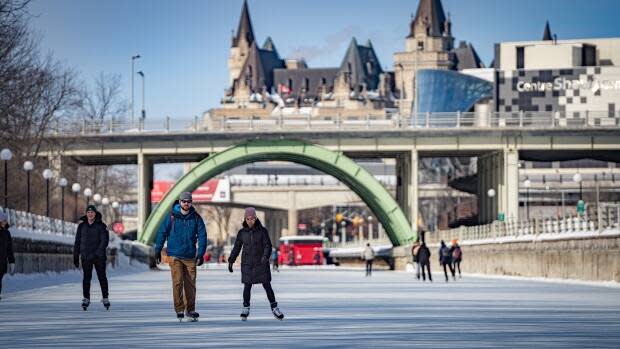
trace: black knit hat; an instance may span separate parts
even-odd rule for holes
[[[95,205],[88,205],[86,209],[86,212],[91,211],[95,212],[96,213],[98,212]]]

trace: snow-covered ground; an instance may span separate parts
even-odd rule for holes
[[[282,323],[272,317],[263,289],[257,284],[253,290],[252,312],[247,323],[239,320],[242,288],[238,267],[232,275],[221,267],[210,266],[198,274],[198,309],[202,321],[195,323],[179,323],[175,318],[172,305],[170,273],[164,270],[112,275],[110,279],[111,311],[106,312],[99,302],[98,281],[93,280],[91,309],[86,313],[80,309],[81,285],[77,281],[54,286],[5,293],[0,303],[0,336],[3,348],[132,347],[154,348],[203,347],[302,348],[392,348],[396,347],[453,348],[617,348],[620,341],[620,288],[466,276],[456,282],[445,283],[439,274],[434,275],[435,283],[422,283],[406,272],[377,272],[370,278],[363,277],[364,270],[344,269],[284,269],[273,277],[273,287],[286,318]],[[14,282],[28,282],[18,279],[4,279],[8,290]]]

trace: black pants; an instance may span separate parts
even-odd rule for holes
[[[265,290],[272,309],[277,307],[277,303],[275,299],[275,295],[270,283],[271,282],[267,282],[262,284]],[[252,284],[248,283],[245,283],[243,293],[243,307],[249,307],[250,303]]]
[[[371,260],[367,260],[366,263],[366,276],[367,276],[371,275],[372,271],[372,267],[373,261]]]
[[[0,274],[0,295],[2,291],[2,281],[4,274]]]
[[[451,263],[444,263],[443,266],[443,268],[445,276],[447,282],[449,280],[446,267],[448,267],[450,270],[452,277],[455,278],[455,272],[453,267]]]
[[[425,273],[425,267],[428,272],[428,275],[429,281],[432,281],[432,279],[430,267],[430,263],[426,264],[422,264],[420,265],[422,274],[422,278],[425,282],[426,278]]]
[[[456,271],[458,267],[458,272],[459,276],[461,276],[461,272],[460,265],[461,261],[459,260],[454,262],[454,266],[453,267],[455,271]]]
[[[96,259],[94,260],[82,260],[83,276],[83,297],[89,299],[90,299],[90,290],[92,275],[93,266],[95,268],[101,289],[103,298],[108,298],[108,281],[106,275],[106,260]]]
[[[280,272],[279,271],[279,264],[277,260],[274,260],[272,270]]]

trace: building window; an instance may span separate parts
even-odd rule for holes
[[[524,52],[524,47],[517,47],[516,50],[516,68],[519,69],[524,69],[524,59],[525,61]]]
[[[584,44],[582,48],[582,66],[596,66],[596,46],[592,45]]]
[[[288,81],[288,88],[290,92],[291,93],[292,93],[293,87],[293,80],[289,78]]]
[[[304,80],[304,87],[306,91],[309,91],[309,80],[310,79],[306,78]]]
[[[326,84],[326,79],[327,78],[323,77],[322,76],[321,81],[322,86],[325,86]]]
[[[418,41],[417,44],[417,50],[424,50],[424,42],[422,41]]]

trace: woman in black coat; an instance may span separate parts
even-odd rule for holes
[[[12,239],[9,230],[9,223],[8,225],[6,214],[0,211],[0,294],[2,290],[2,279],[4,275],[8,269],[12,275],[14,273],[15,265],[15,258],[13,253],[12,244]]]
[[[242,320],[246,320],[250,311],[250,305],[251,289],[253,284],[262,284],[267,294],[273,314],[276,318],[281,320],[284,316],[278,307],[273,290],[270,283],[271,279],[269,260],[272,248],[272,244],[267,231],[256,216],[255,208],[251,207],[245,208],[243,227],[238,233],[228,261],[228,268],[231,273],[233,272],[233,265],[242,249],[243,249],[241,261],[242,283],[244,284],[243,299],[243,307],[241,315]]]

